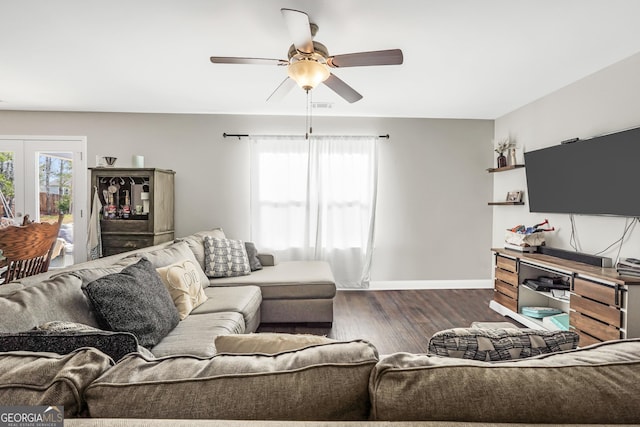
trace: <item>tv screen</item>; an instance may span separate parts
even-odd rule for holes
[[[640,217],[640,127],[629,130],[527,152],[524,155],[530,212],[602,215],[613,215],[631,217]]]

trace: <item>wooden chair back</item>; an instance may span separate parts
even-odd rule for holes
[[[0,230],[0,247],[6,260],[1,264],[6,266],[6,270],[1,273],[1,283],[7,283],[14,280],[48,271],[51,259],[52,251],[55,246],[64,215],[60,214],[57,223],[38,223],[34,222],[21,226],[10,226]]]

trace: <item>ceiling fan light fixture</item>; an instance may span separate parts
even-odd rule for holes
[[[328,68],[325,64],[313,59],[301,59],[290,64],[288,68],[288,74],[300,87],[306,91],[313,89],[318,85],[324,81],[330,76],[330,72]]]

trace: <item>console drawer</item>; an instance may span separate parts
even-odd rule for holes
[[[612,306],[620,307],[621,303],[620,295],[617,295],[618,290],[613,287],[575,277],[574,282],[574,293],[587,298]]]
[[[498,255],[496,257],[496,267],[505,270],[515,273],[517,272],[517,260]]]
[[[618,308],[581,297],[580,295],[575,294],[570,297],[570,307],[577,312],[581,313],[616,327],[619,328],[622,326],[622,317],[621,312]]]
[[[518,311],[517,306],[517,300],[510,297],[497,291],[494,291],[494,300],[498,303],[507,308],[515,312],[517,312]]]
[[[613,326],[603,323],[574,311],[571,311],[570,316],[570,324],[577,329],[603,341],[616,340],[621,338],[620,330]]]
[[[496,268],[495,271],[495,275],[496,279],[509,284],[515,287],[519,286],[518,285],[518,274],[516,273],[500,269],[501,268]]]
[[[578,343],[580,347],[586,347],[586,346],[602,342],[602,341],[587,334],[579,330],[574,330],[579,336],[579,343]]]
[[[511,285],[500,280],[495,279],[494,284],[495,290],[513,299],[517,299],[517,288]]]

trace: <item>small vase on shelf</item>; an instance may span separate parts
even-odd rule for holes
[[[500,154],[497,158],[497,167],[499,168],[506,167],[507,165],[507,157],[502,154]]]
[[[508,152],[509,156],[509,165],[513,166],[517,164],[516,148],[510,148]]]

